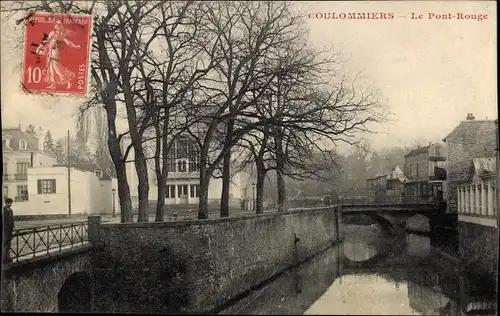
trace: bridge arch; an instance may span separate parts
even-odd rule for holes
[[[84,272],[77,272],[70,275],[65,281],[58,293],[58,306],[59,312],[79,313],[90,312],[92,308],[93,296],[93,288],[91,276]]]

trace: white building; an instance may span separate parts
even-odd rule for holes
[[[50,167],[57,163],[57,159],[48,154],[43,151],[43,144],[41,140],[34,136],[21,130],[21,127],[2,129],[3,174],[3,187],[2,196],[3,200],[8,197],[14,199],[14,208],[16,209],[19,204],[25,203],[29,200],[28,179],[28,169],[40,167]]]
[[[199,201],[200,188],[199,175],[199,151],[195,142],[186,137],[182,137],[177,140],[170,150],[168,166],[169,170],[166,181],[167,185],[167,190],[165,204],[182,204],[195,206]],[[138,178],[134,163],[134,152],[132,148],[127,158],[127,165],[126,167],[133,208],[138,208]],[[248,179],[240,174],[235,174],[231,176],[230,195],[230,206],[236,208],[240,207],[240,200],[244,191],[244,187],[247,183]],[[148,159],[149,202],[153,205],[157,199],[157,181],[154,168],[154,160]],[[209,204],[215,207],[220,201],[222,186],[222,179],[212,178],[210,181],[208,194]],[[122,152],[125,152],[125,150],[130,143],[130,138],[124,137],[122,143]],[[154,144],[146,144],[145,147],[150,148],[154,148]],[[148,156],[152,156],[152,152]]]
[[[496,191],[496,157],[490,158],[474,158],[471,164],[469,175],[467,181],[458,185],[457,190],[457,202],[459,221],[470,222],[494,227],[496,223],[497,206],[496,201],[497,196]]]
[[[53,215],[69,215],[69,201],[68,190],[71,190],[71,215],[112,214],[113,208],[113,188],[116,188],[116,182],[109,175],[105,174],[93,164],[73,164],[70,170],[70,184],[68,184],[68,168],[60,165],[52,167],[28,168],[28,201],[25,203],[14,205],[13,208],[15,215],[36,215],[40,216]],[[115,210],[119,215],[119,209]]]

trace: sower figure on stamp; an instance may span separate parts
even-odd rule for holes
[[[2,218],[3,231],[2,254],[2,261],[5,263],[11,262],[12,260],[10,257],[9,253],[11,246],[12,237],[14,226],[14,222],[12,206],[12,202],[13,202],[11,198],[6,198],[5,202],[5,206],[3,207]]]
[[[46,55],[46,66],[44,82],[50,85],[46,88],[54,89],[57,85],[62,85],[67,84],[67,89],[71,88],[71,80],[75,77],[75,73],[70,70],[63,65],[60,60],[60,47],[63,42],[70,47],[76,49],[80,48],[80,45],[75,44],[68,39],[67,37],[71,35],[73,32],[64,28],[60,20],[57,20],[54,25],[54,30],[49,33],[47,37],[44,37],[43,41],[36,50],[37,55]]]

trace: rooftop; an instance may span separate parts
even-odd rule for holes
[[[417,154],[427,153],[429,148],[429,146],[425,146],[410,150],[405,156],[405,157],[410,156],[419,155]]]
[[[461,121],[459,125],[454,128],[442,141],[446,141],[451,136],[462,138],[477,138],[478,133],[491,130],[491,131],[495,131],[495,120],[464,120],[466,121]]]
[[[93,163],[75,163],[71,164],[71,167],[84,171],[92,172],[93,174],[96,170],[100,170],[102,171],[102,175],[100,179],[101,180],[111,180],[111,176],[108,174],[103,170],[97,164]],[[67,167],[67,165],[65,164],[57,164],[53,166],[56,167]]]
[[[19,143],[21,140],[25,140],[27,144],[26,149],[20,149],[23,150],[39,150],[39,142],[38,138],[30,134],[23,131],[19,128],[7,128],[2,130],[2,138],[6,138],[10,139],[10,148],[13,150],[19,150]]]

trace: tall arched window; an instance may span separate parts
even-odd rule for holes
[[[27,145],[26,141],[22,140],[20,140],[19,143],[19,149],[22,150],[27,149]]]

